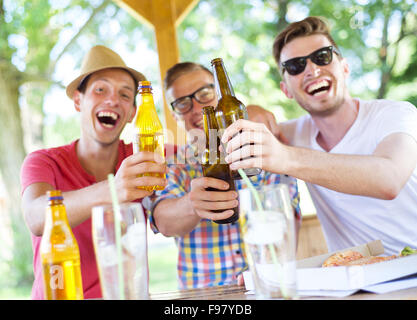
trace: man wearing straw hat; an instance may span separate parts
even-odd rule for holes
[[[226,219],[234,213],[232,209],[238,205],[237,191],[218,192],[204,190],[208,187],[220,190],[228,189],[228,184],[219,179],[203,177],[199,159],[193,156],[197,150],[195,143],[190,143],[178,149],[177,159],[168,165],[168,184],[165,190],[156,192],[151,208],[150,222],[154,231],[176,239],[178,247],[178,257],[177,268],[180,288],[194,288],[229,284],[237,282],[238,277],[247,266],[244,252],[242,235],[238,222],[226,224],[218,224],[212,221]],[[202,65],[190,62],[183,62],[172,66],[167,72],[164,83],[167,99],[172,107],[172,112],[178,123],[185,128],[190,138],[204,136],[202,108],[208,105],[217,106],[217,98],[215,94],[213,74]],[[297,224],[300,222],[299,195],[296,180],[287,176],[268,173],[264,171],[257,176],[251,178],[253,184],[258,185],[277,183],[286,183],[289,188]],[[276,125],[272,114],[260,107],[247,106],[250,119]],[[242,181],[236,181],[237,188],[241,189]],[[212,210],[222,210],[213,214]]]
[[[138,82],[146,79],[141,73],[127,66],[118,54],[106,47],[98,45],[90,49],[83,60],[80,75],[69,84],[66,89],[67,96],[74,101],[74,107],[80,113],[81,131],[80,138],[67,145],[35,151],[27,156],[21,168],[22,204],[25,221],[31,233],[34,256],[33,262],[35,279],[32,291],[32,299],[43,299],[43,283],[39,250],[44,224],[44,213],[47,205],[46,190],[59,189],[63,192],[69,223],[77,240],[80,251],[84,298],[101,298],[101,292],[91,233],[91,208],[96,205],[111,204],[111,197],[107,179],[109,173],[115,174],[115,186],[120,202],[135,201],[151,194],[147,191],[135,187],[139,186],[166,185],[165,179],[153,177],[137,177],[138,173],[157,172],[163,173],[167,170],[163,159],[152,153],[143,153],[132,154],[132,144],[126,144],[120,139],[120,135],[126,124],[133,120],[136,110],[135,98]]]

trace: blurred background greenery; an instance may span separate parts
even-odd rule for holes
[[[20,190],[19,173],[21,164],[26,154],[36,149],[67,144],[79,136],[78,116],[64,92],[65,85],[77,74],[82,57],[90,47],[96,44],[106,45],[121,54],[127,64],[143,72],[153,83],[156,104],[162,118],[162,91],[159,76],[158,59],[153,31],[141,24],[110,0],[31,0],[0,0],[0,263],[0,299],[28,299],[33,278],[30,234],[23,221],[20,206]],[[177,29],[181,60],[199,62],[209,67],[210,60],[215,57],[223,57],[238,97],[245,103],[257,103],[274,112],[278,120],[290,119],[302,115],[303,111],[291,100],[287,100],[279,88],[279,76],[271,53],[274,36],[289,23],[311,15],[325,16],[332,27],[332,34],[352,69],[349,84],[352,95],[364,98],[383,98],[409,101],[417,106],[417,3],[413,0],[227,0],[201,0]],[[176,289],[176,249],[173,240],[150,234],[149,253],[151,292]],[[129,141],[129,127],[122,137]]]

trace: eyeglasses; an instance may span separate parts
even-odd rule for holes
[[[209,84],[202,87],[197,90],[193,93],[187,96],[181,97],[177,99],[173,102],[171,104],[173,111],[180,115],[184,114],[188,112],[192,109],[193,105],[192,101],[193,97],[197,102],[202,103],[207,103],[211,101],[215,98],[214,84]]]
[[[308,58],[317,65],[322,66],[327,65],[331,63],[333,58],[333,52],[339,55],[341,54],[332,46],[327,46],[329,47],[324,47],[317,50],[307,56],[293,58],[286,61],[281,64],[284,73],[285,69],[290,75],[296,75],[301,73],[304,71],[307,64],[307,60]]]

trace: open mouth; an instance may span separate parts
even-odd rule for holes
[[[321,81],[313,83],[306,88],[307,93],[313,96],[320,95],[320,94],[328,91],[331,87],[331,82],[327,80],[321,80]]]
[[[105,127],[109,128],[113,128],[116,124],[119,117],[119,115],[113,112],[105,111],[101,111],[97,113],[97,118],[101,124]]]

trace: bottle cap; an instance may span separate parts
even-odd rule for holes
[[[48,192],[47,190],[48,201],[57,200],[63,200],[63,196],[62,195],[61,190],[49,190]]]
[[[222,62],[222,58],[215,58],[211,60],[211,63],[212,65],[216,63],[221,63]]]
[[[214,107],[212,106],[205,106],[202,108],[203,114],[214,113]]]
[[[148,88],[152,89],[151,82],[149,81],[140,81],[138,84],[138,89],[147,88]]]

